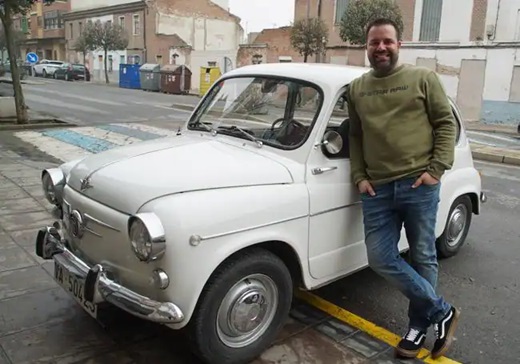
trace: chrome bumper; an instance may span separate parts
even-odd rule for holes
[[[159,302],[139,294],[121,285],[107,277],[107,272],[102,265],[96,264],[91,268],[83,261],[66,248],[64,239],[59,232],[60,223],[56,222],[53,227],[49,226],[39,230],[36,240],[36,254],[43,259],[53,259],[57,261],[73,274],[85,280],[84,291],[84,296],[86,300],[95,304],[106,302],[110,303],[140,318],[157,323],[178,323],[184,320],[184,315],[178,306],[171,302]]]

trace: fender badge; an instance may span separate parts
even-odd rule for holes
[[[88,189],[93,187],[94,186],[90,185],[90,177],[86,177],[80,180],[81,186],[80,184],[80,189],[82,192]]]

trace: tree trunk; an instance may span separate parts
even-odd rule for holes
[[[306,54],[304,54],[304,63],[306,63],[308,58],[308,55]]]
[[[109,80],[107,64],[108,64],[107,59],[108,52],[106,48],[104,51],[104,65],[105,73],[106,83],[109,84]]]
[[[21,85],[20,74],[17,62],[15,47],[13,36],[12,19],[12,15],[8,6],[4,4],[4,12],[1,20],[3,24],[11,70],[13,88],[14,92],[15,104],[18,124],[24,124],[28,122],[28,115]]]

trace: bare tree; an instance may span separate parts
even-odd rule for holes
[[[13,86],[17,118],[17,123],[22,124],[27,123],[28,119],[28,114],[21,85],[20,74],[16,57],[15,34],[13,27],[13,17],[18,14],[25,15],[38,0],[0,0],[0,19],[2,23],[6,41],[6,46],[8,53],[10,64]],[[55,0],[40,0],[46,5],[51,4]]]
[[[107,60],[109,51],[113,51],[126,49],[129,41],[126,32],[123,27],[109,22],[102,23],[98,21],[91,26],[85,29],[85,45],[90,49],[101,49],[104,53],[104,64],[106,83],[109,83]]]
[[[304,57],[304,62],[307,62],[308,57],[317,54],[323,54],[328,41],[328,30],[326,24],[320,18],[310,18],[308,19],[303,19],[299,20],[293,25],[291,33],[291,46],[295,49]]]

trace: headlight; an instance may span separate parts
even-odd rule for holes
[[[42,172],[42,186],[44,194],[46,198],[51,204],[58,205],[62,202],[62,197],[63,189],[65,182],[65,178],[64,174],[62,170],[58,168],[50,168],[52,169],[47,169]]]
[[[165,251],[166,247],[164,229],[160,220],[154,213],[142,213],[131,217],[128,224],[128,231],[132,249],[139,260],[146,262],[150,262],[161,258]]]

